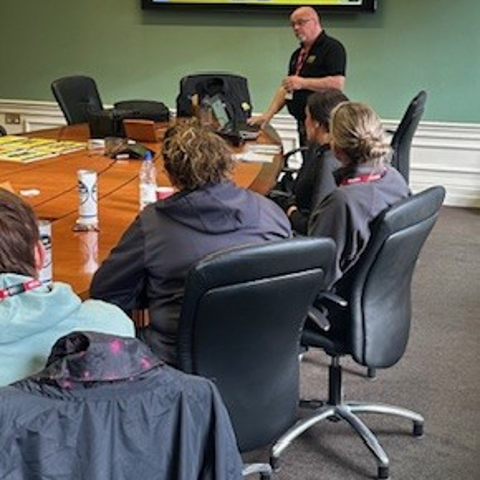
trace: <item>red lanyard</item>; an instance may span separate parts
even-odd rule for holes
[[[0,289],[0,302],[8,298],[27,291],[32,290],[43,285],[38,279],[32,279],[22,283],[10,286],[4,289]]]
[[[365,174],[361,175],[351,178],[344,179],[341,183],[342,186],[355,184],[360,183],[366,183],[374,181],[376,181],[382,178],[383,174],[384,173],[371,173],[369,174]]]
[[[295,69],[295,75],[299,75],[299,74],[302,69],[306,59],[308,52],[306,48],[302,47],[297,58]]]

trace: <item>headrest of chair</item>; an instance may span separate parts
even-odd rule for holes
[[[307,269],[316,268],[328,269],[333,258],[333,253],[335,249],[335,242],[329,238],[298,237],[293,239],[268,242],[264,243],[239,246],[213,253],[202,260],[193,267],[191,272],[195,271],[196,276],[205,276],[205,282],[214,287],[218,284],[225,285],[225,282],[235,283],[240,279],[244,279],[247,275],[252,280],[256,280],[277,275],[281,275],[285,273],[302,272]],[[254,263],[255,268],[251,269]]]
[[[381,225],[391,231],[401,230],[407,227],[423,221],[436,215],[443,202],[445,195],[445,189],[441,186],[436,186],[427,189],[419,193],[406,198],[387,209],[376,218],[371,225],[372,231],[376,228]]]

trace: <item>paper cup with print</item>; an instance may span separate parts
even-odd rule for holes
[[[45,256],[44,263],[39,273],[39,280],[45,285],[50,285],[52,282],[53,273],[52,264],[52,227],[50,221],[42,219],[38,221],[39,234],[40,240],[44,248],[45,252]]]
[[[97,174],[95,171],[85,170],[78,170],[77,174],[78,176],[79,211],[79,217],[75,225],[74,230],[96,230],[98,227],[98,204],[97,181]]]

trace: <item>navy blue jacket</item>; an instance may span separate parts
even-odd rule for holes
[[[182,304],[185,281],[189,268],[208,254],[234,246],[282,239],[291,236],[290,224],[284,212],[271,201],[251,191],[237,187],[231,181],[207,186],[192,191],[183,191],[149,206],[137,217],[96,273],[91,286],[91,296],[108,301],[126,310],[149,307],[150,326],[138,334],[162,359],[176,366],[176,332]]]
[[[241,480],[242,462],[228,415],[215,386],[207,379],[184,374],[164,365],[138,339],[118,337],[90,332],[77,332],[61,338],[55,345],[46,369],[30,378],[0,389],[0,479],[5,480],[103,480],[107,479],[126,480],[139,479],[172,480]]]

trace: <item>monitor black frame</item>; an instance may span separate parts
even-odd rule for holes
[[[151,9],[174,9],[177,11],[187,10],[208,11],[206,10],[227,12],[230,11],[250,13],[261,12],[261,13],[270,12],[276,12],[288,10],[290,11],[300,6],[310,6],[316,9],[321,13],[325,12],[350,13],[372,13],[376,11],[378,0],[362,0],[361,5],[333,5],[329,4],[321,5],[309,3],[308,0],[302,5],[294,4],[255,4],[245,3],[240,0],[228,4],[222,3],[215,4],[198,1],[191,1],[187,3],[171,3],[167,1],[141,0],[142,9],[150,10]]]

